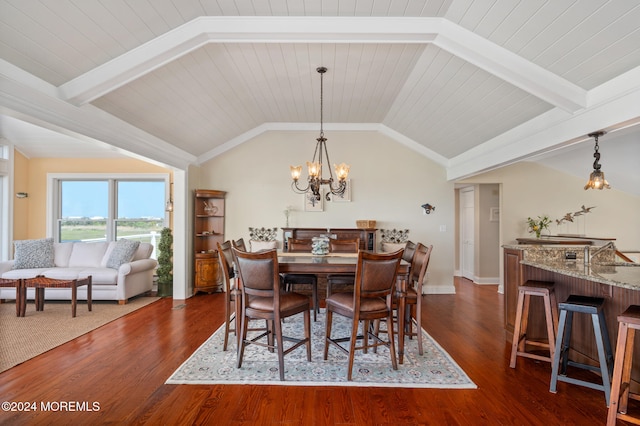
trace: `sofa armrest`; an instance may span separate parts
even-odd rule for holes
[[[153,269],[157,266],[157,261],[154,259],[141,259],[120,265],[118,272],[118,275],[126,275],[133,274],[139,272],[148,270]]]
[[[8,261],[1,261],[0,264],[0,276],[6,272],[7,272],[13,269],[14,261],[15,260],[10,260]]]

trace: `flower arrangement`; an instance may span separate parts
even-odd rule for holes
[[[547,215],[542,216],[538,216],[537,219],[533,219],[530,217],[527,218],[528,230],[529,233],[536,233],[536,238],[540,238],[543,229],[548,229],[551,221]]]

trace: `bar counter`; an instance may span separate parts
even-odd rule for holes
[[[572,294],[605,298],[604,312],[612,346],[615,349],[618,330],[617,316],[630,305],[640,305],[640,265],[618,263],[614,261],[614,251],[609,251],[593,258],[591,262],[585,265],[584,258],[584,249],[580,247],[556,245],[504,245],[505,340],[511,342],[513,336],[518,288],[528,280],[534,280],[554,282],[557,301],[562,302]],[[576,361],[597,365],[597,351],[590,317],[586,315],[579,315],[574,317],[572,344],[570,358]],[[531,301],[531,310],[528,337],[544,339],[546,335],[544,312],[541,301],[534,297]],[[632,376],[636,389],[640,380],[640,363],[634,363]],[[566,260],[567,252],[576,254],[576,260]],[[640,353],[640,342],[636,340],[635,353]]]

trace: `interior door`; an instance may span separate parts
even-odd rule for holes
[[[474,239],[475,231],[475,192],[473,187],[465,188],[460,191],[460,212],[461,216],[460,220],[461,230],[461,270],[462,276],[473,281],[475,276],[475,270],[474,266],[475,258],[474,254],[475,248],[475,243]]]

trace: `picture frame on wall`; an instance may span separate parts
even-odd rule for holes
[[[341,195],[332,195],[332,201],[337,202],[351,202],[351,187],[352,189],[351,179],[347,179],[346,182],[346,187],[345,192]]]
[[[320,200],[317,200],[314,195],[310,192],[308,192],[303,195],[304,199],[304,211],[309,212],[323,212],[324,195],[324,191],[320,189]]]
[[[499,222],[500,216],[500,214],[499,207],[491,207],[490,210],[490,222]]]

